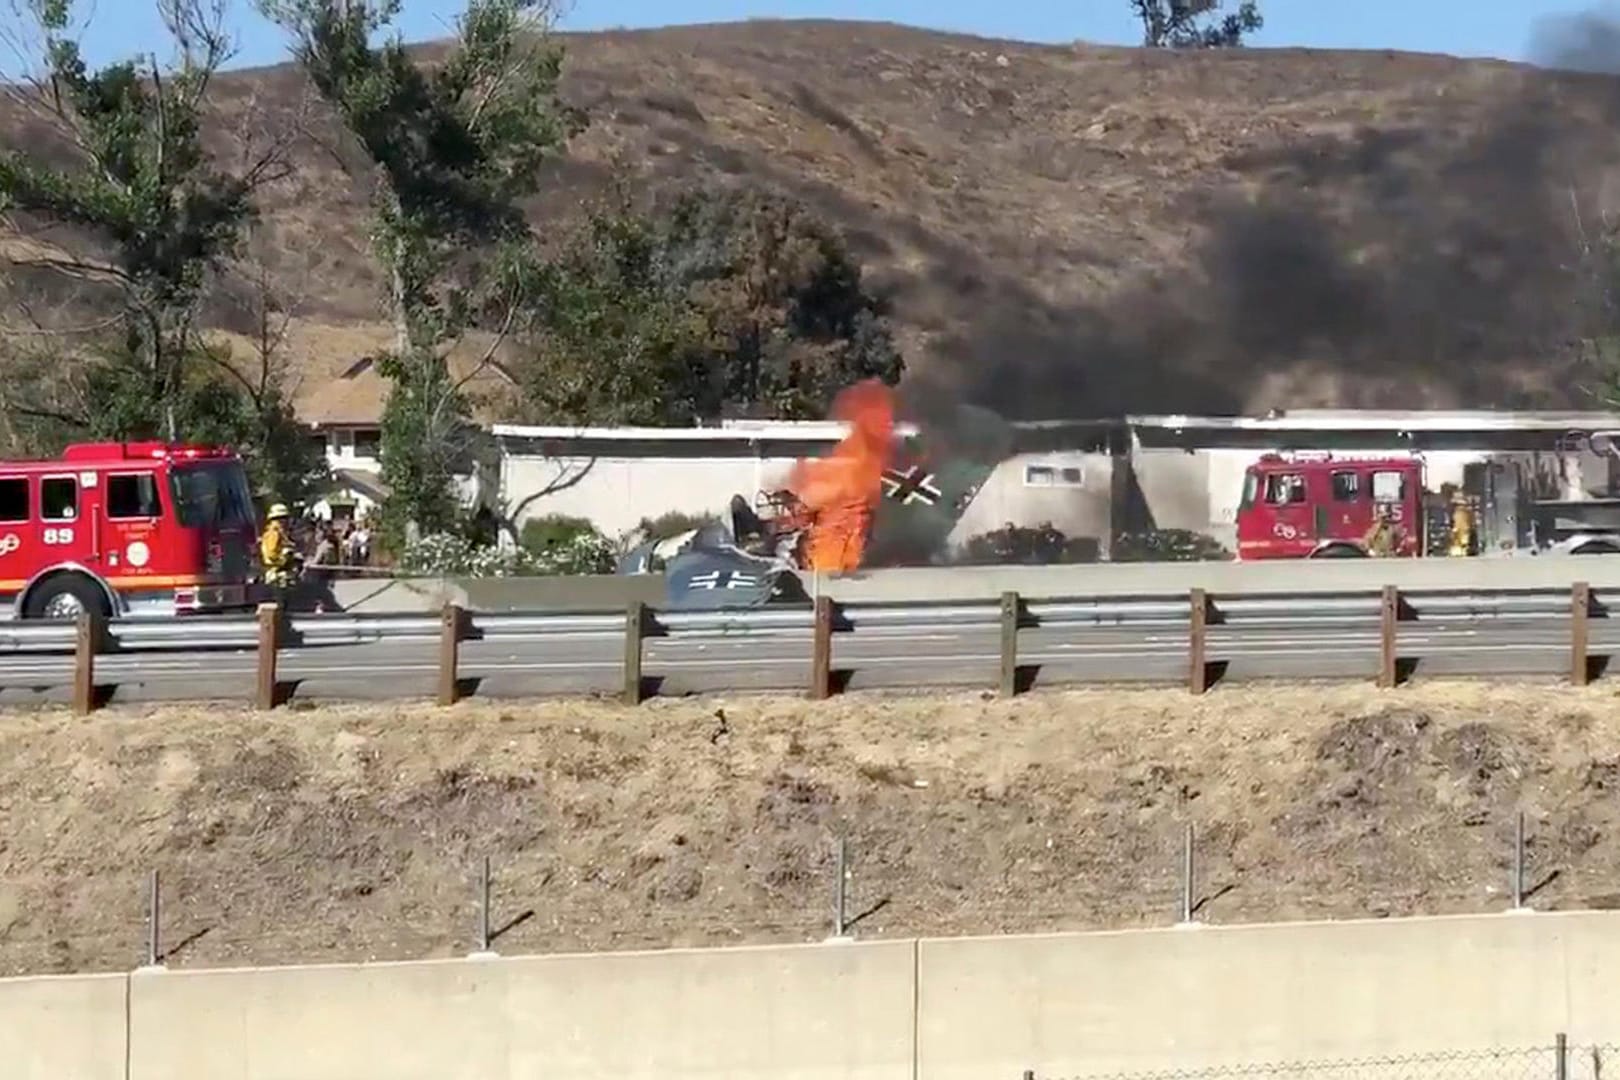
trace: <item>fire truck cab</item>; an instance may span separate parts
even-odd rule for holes
[[[1267,454],[1247,470],[1237,520],[1238,559],[1364,557],[1379,542],[1389,545],[1381,554],[1408,556],[1422,555],[1425,538],[1423,464],[1415,458],[1336,459],[1329,455],[1314,456]]]
[[[257,574],[257,521],[243,465],[236,453],[218,448],[143,442],[70,445],[58,460],[0,463],[0,603],[10,602],[14,618],[70,619],[87,610],[107,616],[171,615],[237,609],[252,603],[251,584]]]
[[[1382,556],[1534,555],[1545,552],[1595,555],[1620,553],[1620,498],[1612,495],[1572,497],[1558,495],[1530,463],[1510,457],[1481,461],[1465,466],[1462,484],[1448,484],[1438,491],[1426,491],[1424,462],[1418,457],[1337,458],[1332,455],[1270,454],[1248,467],[1236,522],[1239,560]]]

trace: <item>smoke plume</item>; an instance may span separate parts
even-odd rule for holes
[[[1606,209],[1607,179],[1620,165],[1619,17],[1600,12],[1543,23],[1534,32],[1537,68],[1485,62],[1464,69],[1443,58],[1398,58],[1414,73],[1412,84],[1351,111],[1360,125],[1326,122],[1229,151],[1220,159],[1210,189],[1184,201],[1197,228],[1183,264],[1075,305],[1054,304],[1017,283],[997,282],[977,302],[981,310],[1019,313],[983,322],[949,351],[959,359],[932,372],[939,387],[1015,419],[1098,417],[1126,412],[1255,412],[1288,407],[1592,407],[1593,376],[1578,346],[1584,327],[1582,237]],[[1258,63],[1286,65],[1335,61],[1280,53]],[[1195,55],[1176,62],[1220,64],[1221,59]]]

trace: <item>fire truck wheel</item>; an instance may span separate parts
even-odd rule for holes
[[[109,615],[107,600],[101,589],[91,580],[80,574],[67,573],[44,581],[30,595],[24,611],[25,618],[60,620],[73,620],[82,612],[91,611]]]

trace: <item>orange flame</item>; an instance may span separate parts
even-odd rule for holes
[[[882,496],[882,476],[893,448],[894,412],[891,389],[878,380],[867,380],[842,390],[832,405],[832,417],[850,425],[850,433],[825,457],[798,461],[787,483],[810,521],[802,559],[805,568],[820,572],[850,572],[860,566],[875,509]]]

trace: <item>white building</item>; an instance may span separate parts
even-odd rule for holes
[[[725,421],[716,426],[689,428],[588,428],[497,425],[492,429],[500,454],[499,491],[517,526],[535,517],[563,515],[587,518],[610,537],[629,534],[644,520],[670,513],[723,515],[734,493],[749,498],[783,484],[798,459],[826,455],[848,431],[838,422]],[[1090,445],[1018,452],[995,468],[964,511],[950,539],[956,544],[1009,523],[1030,524],[1049,522],[1072,537],[1095,539],[1106,553],[1115,466],[1104,435],[1094,433]],[[901,435],[916,430],[902,425]]]
[[[1259,417],[1133,416],[1117,420],[1014,424],[1014,452],[991,473],[964,511],[951,536],[953,546],[1008,524],[1034,526],[1049,523],[1073,539],[1094,540],[1097,557],[1106,559],[1120,534],[1179,528],[1209,536],[1231,550],[1244,470],[1266,452],[1291,451],[1361,456],[1416,454],[1423,458],[1431,487],[1462,482],[1466,465],[1506,453],[1534,462],[1566,498],[1612,491],[1615,479],[1616,456],[1589,445],[1588,433],[1620,430],[1620,416],[1601,413],[1423,412],[1304,410]],[[545,428],[498,425],[493,430],[500,453],[499,491],[517,521],[555,513],[588,518],[609,535],[627,534],[642,521],[669,512],[722,514],[733,493],[748,496],[782,482],[797,458],[825,454],[846,431],[837,423],[729,422],[701,428]]]

